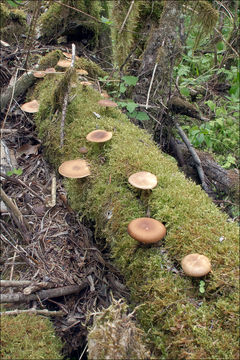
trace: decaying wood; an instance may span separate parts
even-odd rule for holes
[[[49,316],[60,317],[64,315],[64,312],[62,311],[50,311],[46,309],[40,310],[34,309],[36,308],[32,308],[30,309],[25,310],[21,310],[17,309],[3,312],[0,312],[0,316],[5,315],[17,315],[21,314],[26,313],[30,315],[42,315]]]
[[[213,188],[215,188],[217,193],[230,194],[235,199],[239,198],[239,173],[237,169],[233,169],[227,170],[221,167],[213,158],[210,154],[199,150],[195,150],[201,162],[202,168],[204,173],[208,180],[212,185]],[[184,163],[185,163],[184,167],[187,174],[194,178],[193,170],[191,170],[195,168],[195,163],[188,149],[185,144],[178,144],[179,149],[184,159]]]
[[[3,111],[11,100],[12,96],[16,99],[20,96],[25,94],[25,93],[29,87],[33,85],[36,80],[36,78],[34,77],[32,72],[28,72],[24,74],[16,81],[15,86],[14,93],[13,90],[14,86],[10,86],[1,94],[0,99],[0,103],[1,111]]]
[[[0,303],[12,303],[25,302],[29,302],[34,300],[43,299],[53,298],[78,293],[87,286],[88,286],[88,282],[84,282],[80,285],[72,285],[46,290],[42,290],[38,292],[35,294],[25,295],[21,293],[9,294],[1,294],[1,296]]]
[[[193,158],[201,183],[203,189],[208,193],[210,193],[211,192],[206,183],[205,176],[200,159],[192,145],[183,130],[177,122],[175,122],[175,125],[177,129],[179,134],[186,145]]]

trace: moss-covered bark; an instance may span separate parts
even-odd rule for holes
[[[35,117],[38,130],[45,146],[45,153],[56,170],[62,161],[84,157],[79,152],[79,147],[86,146],[89,151],[85,157],[91,166],[91,176],[83,180],[69,179],[65,181],[72,207],[82,215],[96,222],[96,234],[108,241],[115,262],[124,275],[131,292],[133,306],[141,304],[137,311],[137,318],[146,334],[156,357],[166,359],[237,359],[238,345],[237,321],[238,317],[238,226],[228,221],[227,216],[219,211],[199,186],[188,180],[179,172],[175,160],[161,152],[148,134],[135,126],[117,109],[104,110],[97,103],[101,95],[90,87],[84,89],[79,83],[72,90],[65,123],[65,139],[63,148],[59,148],[60,140],[60,114],[53,114],[53,95],[59,84],[59,77],[48,77],[39,83],[34,94],[40,102],[40,111]],[[158,177],[158,185],[153,191],[149,200],[150,216],[166,224],[167,234],[165,240],[156,247],[140,247],[127,233],[127,225],[132,219],[146,215],[146,209],[140,200],[137,192],[129,184],[127,180],[129,175],[140,170],[150,171]],[[212,264],[212,273],[205,278],[205,294],[199,293],[199,280],[189,278],[183,274],[179,265],[182,257],[193,252],[198,252],[209,257]],[[101,147],[87,142],[86,135],[97,128],[113,132],[112,140]],[[100,113],[101,119],[97,118],[93,112]]]
[[[23,43],[25,40],[23,36],[21,38],[21,35],[25,35],[27,28],[26,16],[24,12],[25,11],[23,11],[19,9],[11,9],[9,8],[4,4],[0,2],[0,35],[1,39],[13,45],[14,45],[18,43]]]

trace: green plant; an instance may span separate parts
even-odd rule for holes
[[[22,0],[6,0],[6,1],[10,6],[15,7],[22,6],[24,5],[24,1]]]
[[[205,282],[202,280],[200,280],[199,287],[199,291],[202,295],[203,294],[205,293]]]
[[[22,175],[23,172],[22,169],[18,169],[14,168],[14,169],[6,172],[7,176],[18,175]]]

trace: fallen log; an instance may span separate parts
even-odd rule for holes
[[[6,90],[1,93],[0,100],[0,105],[1,111],[5,111],[4,110],[10,101],[13,96],[16,99],[21,96],[25,94],[29,87],[33,85],[36,80],[36,78],[34,77],[32,72],[28,72],[24,74],[16,81],[15,86],[9,86]]]
[[[121,271],[131,292],[132,305],[140,305],[136,311],[136,316],[146,336],[155,357],[173,359],[211,359],[224,357],[234,359],[238,359],[238,338],[237,333],[238,311],[238,232],[237,224],[227,221],[227,215],[221,212],[201,188],[179,171],[175,160],[159,151],[149,134],[135,126],[116,108],[101,108],[98,104],[101,95],[90,87],[85,89],[79,82],[71,91],[73,96],[66,113],[65,140],[62,148],[60,148],[60,123],[50,120],[55,118],[51,112],[53,101],[58,101],[55,95],[59,93],[58,83],[49,79],[44,79],[36,88],[35,96],[41,104],[40,111],[35,117],[36,125],[45,148],[45,154],[54,167],[58,168],[63,161],[80,158],[79,148],[83,146],[89,148],[86,157],[91,170],[91,175],[85,179],[66,179],[65,184],[71,205],[79,214],[96,223],[96,236],[104,238],[110,247],[115,263]],[[164,240],[156,246],[141,246],[127,234],[127,227],[129,222],[146,214],[146,204],[142,203],[138,192],[131,187],[127,180],[130,175],[139,171],[148,171],[156,175],[159,184],[152,190],[148,200],[151,217],[164,223],[167,229],[167,234]],[[212,272],[203,279],[205,285],[203,293],[199,291],[200,279],[193,279],[184,275],[180,265],[182,258],[191,253],[199,253],[208,257],[212,264]],[[112,139],[101,147],[89,143],[86,139],[87,134],[97,128],[113,132]],[[94,112],[100,115],[97,119]]]
[[[84,282],[80,285],[73,285],[57,288],[45,290],[38,291],[36,294],[25,295],[21,293],[9,294],[1,294],[0,304],[1,303],[12,303],[25,302],[29,302],[33,300],[44,299],[53,298],[78,293],[88,285],[88,282]]]

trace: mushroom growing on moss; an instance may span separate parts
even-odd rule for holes
[[[46,74],[45,71],[37,71],[33,73],[33,76],[37,78],[44,78]]]
[[[141,171],[133,174],[128,178],[128,182],[134,187],[141,190],[141,199],[145,204],[147,207],[146,213],[150,218],[150,212],[148,203],[149,197],[151,190],[157,186],[157,177],[153,174],[149,172],[145,171]]]
[[[110,132],[103,130],[95,130],[91,132],[86,136],[86,139],[91,142],[99,143],[103,143],[109,141],[112,137],[112,132]]]
[[[194,253],[186,256],[182,259],[181,264],[183,270],[188,276],[195,277],[201,277],[207,275],[211,270],[211,265],[210,261],[206,256],[198,254],[199,253]]]
[[[61,164],[58,170],[61,175],[65,177],[72,178],[83,178],[90,175],[91,174],[90,171],[89,167],[86,161],[82,159],[77,159],[73,160],[65,161],[65,162]]]
[[[129,183],[136,188],[144,190],[150,190],[156,187],[157,185],[157,177],[153,174],[149,172],[145,171],[141,171],[133,174],[128,178]]]
[[[147,244],[155,243],[159,241],[165,237],[166,233],[166,229],[164,225],[160,222],[157,220],[151,218],[145,217],[141,217],[143,218],[138,218],[131,221],[128,226],[127,230],[129,235],[136,240],[142,243]]]
[[[21,106],[21,109],[26,112],[31,113],[35,113],[39,111],[39,104],[37,100],[33,100],[31,101],[26,103]]]
[[[67,68],[71,66],[71,61],[66,59],[62,59],[64,60],[59,60],[57,64],[57,66],[64,68]]]
[[[109,108],[113,108],[118,106],[118,104],[111,100],[107,99],[102,99],[98,101],[98,104],[103,107],[105,108],[105,114],[108,114],[108,110]]]

